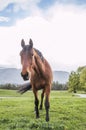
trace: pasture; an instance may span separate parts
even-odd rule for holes
[[[50,104],[50,121],[47,123],[45,120],[45,109],[44,106],[42,112],[40,109],[40,117],[39,119],[35,119],[34,106],[34,96],[32,92],[33,91],[28,91],[28,92],[22,95],[13,90],[0,90],[0,130],[86,130],[86,98],[81,98],[77,96],[73,96],[75,95],[71,93],[69,93],[66,91],[51,91]],[[41,92],[39,90],[39,99],[40,97]]]

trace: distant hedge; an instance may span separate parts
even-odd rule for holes
[[[68,90],[68,86],[66,82],[66,84],[62,84],[57,82],[53,82],[52,85],[52,90]]]
[[[19,85],[12,84],[8,83],[9,84],[2,84],[0,85],[0,89],[4,89],[13,90],[18,90],[19,89]]]
[[[0,89],[4,89],[13,90],[18,90],[21,86],[22,88],[23,84],[21,85],[12,84],[8,83],[9,84],[2,84],[0,85]],[[67,90],[68,88],[67,84],[60,84],[57,82],[53,82],[52,85],[52,90]]]

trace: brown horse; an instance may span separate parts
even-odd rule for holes
[[[35,100],[35,104],[36,118],[39,118],[39,111],[38,107],[39,103],[38,94],[38,90],[43,89],[41,96],[41,100],[40,109],[42,109],[43,103],[43,99],[45,94],[45,101],[46,117],[46,121],[49,121],[49,109],[50,105],[49,101],[51,88],[53,76],[52,75],[52,71],[50,66],[46,59],[45,59],[40,51],[34,48],[33,47],[33,42],[30,38],[29,43],[28,45],[25,45],[25,43],[23,39],[22,38],[21,44],[22,48],[23,48],[21,52],[20,53],[21,58],[22,70],[21,74],[24,79],[24,80],[28,80],[29,78],[30,82],[26,87],[21,88],[20,92],[22,93],[26,91],[31,88],[32,88],[34,94]]]

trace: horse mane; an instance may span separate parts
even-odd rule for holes
[[[49,77],[49,73],[52,73],[51,67],[50,66],[47,60],[44,57],[42,54],[38,49],[34,49],[34,50],[36,54],[35,54],[35,57],[34,58],[35,58],[35,67],[34,68],[35,71],[38,75],[41,75],[43,79],[45,79],[45,80],[47,79],[47,80],[49,80],[48,76]],[[53,76],[51,76],[51,79],[50,80],[52,80],[52,78]],[[52,74],[51,74],[52,75]]]
[[[43,55],[38,49],[34,48],[34,49],[39,56],[43,63],[44,58]]]
[[[40,76],[45,77],[44,75],[46,75],[44,73],[45,69],[44,65],[45,61],[44,63],[45,59],[43,56],[43,55],[38,49],[34,48],[33,48],[35,52],[35,58],[34,56],[35,60],[36,65],[35,63],[35,68],[34,68],[37,74],[38,72],[38,75],[42,75]]]

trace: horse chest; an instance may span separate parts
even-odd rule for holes
[[[33,83],[36,88],[40,88],[41,89],[45,84],[45,80],[41,77],[35,76],[31,78],[32,85]]]

